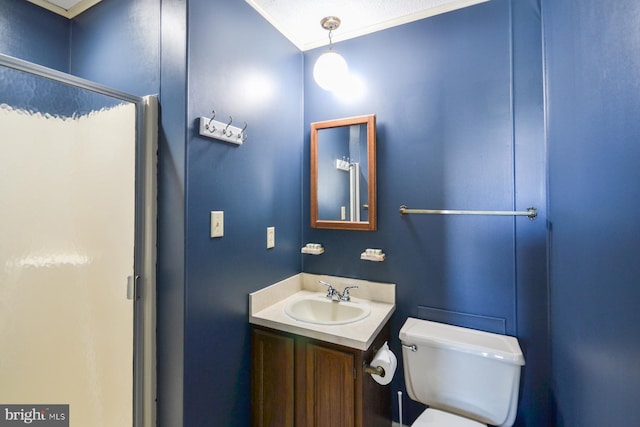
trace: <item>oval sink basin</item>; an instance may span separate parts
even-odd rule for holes
[[[344,301],[332,301],[328,299],[323,295],[315,295],[291,301],[285,306],[284,310],[287,315],[296,320],[309,323],[324,325],[338,325],[356,322],[365,318],[371,313],[371,308],[366,302]]]

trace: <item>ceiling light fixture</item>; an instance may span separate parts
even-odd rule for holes
[[[348,66],[345,60],[340,54],[333,50],[332,41],[332,31],[338,28],[341,22],[340,19],[334,16],[329,16],[322,19],[320,23],[323,28],[329,31],[329,50],[322,54],[315,63],[313,73],[315,81],[324,89],[329,91],[334,90],[341,86],[348,74]]]

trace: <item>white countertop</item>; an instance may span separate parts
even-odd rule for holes
[[[250,294],[249,299],[249,323],[362,350],[367,350],[395,310],[395,284],[384,283],[340,277],[305,273],[301,273]],[[370,315],[364,319],[356,322],[340,325],[323,325],[297,321],[286,314],[284,308],[291,300],[315,294],[326,294],[326,288],[318,283],[318,279],[330,283],[339,291],[346,286],[357,285],[358,289],[351,289],[352,301],[367,301],[372,309]]]

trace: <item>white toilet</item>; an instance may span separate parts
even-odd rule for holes
[[[408,318],[399,333],[402,346],[405,382],[409,396],[413,399],[429,406],[413,423],[411,427],[461,427],[512,426],[516,417],[521,367],[525,364],[524,358],[516,338],[509,336],[490,333],[423,320]]]

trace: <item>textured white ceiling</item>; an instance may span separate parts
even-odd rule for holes
[[[69,9],[82,1],[83,0],[47,0],[50,2],[60,7],[65,9]]]
[[[49,0],[47,1],[52,1],[53,3],[58,5],[67,9],[69,9],[74,6],[75,6],[83,1],[84,0]]]
[[[489,0],[246,0],[250,5],[299,48],[303,51],[322,46],[328,45],[328,31],[322,28],[320,24],[321,19],[327,16],[336,16],[342,20],[340,27],[332,33],[332,37],[334,42],[359,36],[457,9],[484,2]]]
[[[249,4],[302,51],[328,45],[328,32],[320,26],[321,19],[327,16],[336,16],[342,20],[340,27],[331,34],[334,42],[348,39],[417,20],[484,2],[490,0],[245,0]],[[27,0],[67,17],[71,19],[102,0]]]
[[[26,0],[70,19],[80,14],[89,8],[103,0]]]

